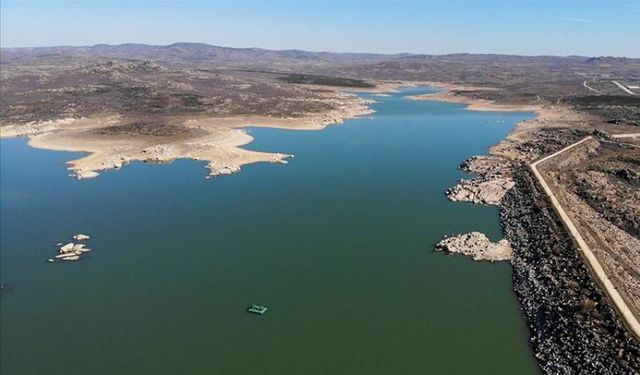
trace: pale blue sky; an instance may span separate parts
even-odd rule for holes
[[[2,47],[33,46],[116,44],[130,42],[156,44],[168,44],[181,41],[200,42],[233,47],[258,47],[272,49],[292,49],[390,53],[407,52],[437,54],[462,52],[483,53],[502,53],[528,55],[608,55],[640,57],[640,1],[612,2],[559,1],[553,2],[498,2],[494,1],[450,2],[423,1],[411,2],[315,1],[261,2],[167,1],[114,2],[110,1],[70,2],[48,1],[44,2],[6,1],[0,3],[1,16],[0,37]]]

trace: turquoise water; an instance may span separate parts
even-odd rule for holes
[[[205,163],[183,160],[167,165],[135,163],[92,180],[77,181],[68,177],[64,162],[81,155],[28,148],[25,139],[1,140],[0,278],[8,286],[1,294],[0,366],[3,374],[469,374],[525,374],[538,372],[528,346],[527,331],[511,288],[511,267],[507,264],[475,263],[466,258],[432,252],[434,244],[446,234],[480,230],[496,241],[501,237],[497,208],[449,202],[442,192],[465,175],[455,167],[468,156],[483,153],[507,134],[515,123],[532,116],[527,113],[485,113],[468,111],[461,105],[405,100],[403,96],[426,91],[414,88],[378,100],[374,119],[358,119],[321,131],[293,131],[252,128],[255,141],[246,148],[296,154],[288,165],[257,164],[244,167],[241,173],[205,181]],[[91,253],[79,263],[45,262],[56,251],[52,245],[78,232],[91,234]],[[250,315],[244,310],[253,303],[268,305],[269,311],[263,316]]]

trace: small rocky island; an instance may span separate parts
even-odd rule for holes
[[[511,260],[512,256],[512,249],[508,240],[504,239],[496,243],[491,241],[483,234],[479,232],[473,232],[443,239],[436,246],[436,251],[445,251],[450,253],[467,255],[472,257],[474,261],[487,260],[493,262],[507,260]]]
[[[65,244],[61,243],[56,244],[56,247],[59,247],[58,254],[53,258],[49,258],[47,262],[53,263],[57,259],[65,261],[76,261],[80,260],[83,255],[87,253],[92,251],[91,249],[86,247],[86,245],[82,242],[90,239],[90,235],[81,234],[77,234],[72,236],[73,240],[78,241],[78,243],[69,242]]]

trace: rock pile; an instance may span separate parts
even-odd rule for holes
[[[514,183],[510,176],[512,170],[510,162],[504,158],[493,156],[474,156],[464,161],[458,168],[462,170],[479,175],[479,177],[469,180],[460,180],[458,184],[451,188],[447,189],[446,194],[449,199],[453,201],[464,201],[479,204],[487,204],[498,205],[508,190],[514,186]]]
[[[500,214],[505,236],[513,245],[513,285],[531,333],[531,344],[543,374],[640,374],[640,343],[629,334],[604,294],[590,276],[589,270],[580,257],[564,228],[529,170],[523,167],[514,173],[515,187],[506,194],[500,206]]]
[[[497,156],[472,156],[459,165],[459,169],[471,173],[476,174],[485,178],[493,178],[510,176],[512,171],[511,162],[504,158]]]
[[[58,254],[53,258],[49,258],[48,262],[53,262],[57,259],[65,261],[75,261],[80,260],[80,257],[93,250],[86,247],[85,243],[76,243],[70,242],[65,244],[59,243],[55,245],[59,247]],[[90,239],[90,236],[83,234],[77,234],[72,237],[75,241],[84,241]]]
[[[208,168],[210,170],[210,174],[206,178],[208,179],[216,176],[229,175],[234,174],[240,172],[241,168],[240,164],[226,164],[216,161],[212,161],[204,168]],[[294,157],[294,155],[288,154],[278,153],[274,153],[267,162],[274,164],[287,164],[289,159]]]
[[[477,232],[473,232],[444,239],[436,245],[436,251],[445,251],[451,253],[458,253],[472,257],[474,261],[487,260],[493,262],[497,261],[510,260],[512,256],[512,249],[509,241],[503,239],[496,243],[490,241],[483,233]]]
[[[480,178],[469,180],[460,180],[458,184],[451,188],[447,189],[446,194],[449,199],[453,201],[464,201],[479,204],[487,204],[496,205],[500,203],[506,192],[514,186],[514,182],[509,178],[500,178],[485,180]]]
[[[77,234],[72,237],[72,238],[77,241],[82,241],[90,239],[90,236],[88,235],[81,234]]]

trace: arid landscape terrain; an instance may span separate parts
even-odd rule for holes
[[[605,57],[533,57],[465,54],[443,55],[338,54],[334,53],[223,48],[204,44],[180,43],[164,46],[129,44],[85,47],[5,48],[1,49],[1,136],[29,136],[31,146],[48,149],[89,152],[88,156],[70,162],[70,171],[76,178],[92,178],[105,169],[119,168],[131,161],[167,162],[184,157],[208,162],[211,176],[238,172],[242,165],[257,162],[285,162],[290,155],[250,151],[239,148],[253,139],[243,128],[248,125],[295,129],[318,129],[351,118],[370,114],[369,103],[353,92],[386,92],[404,86],[436,86],[443,92],[412,98],[464,103],[477,110],[524,110],[536,112],[537,118],[520,123],[508,137],[491,149],[492,158],[462,166],[479,177],[461,185],[456,192],[460,200],[499,205],[506,238],[511,242],[514,287],[531,330],[532,345],[543,371],[560,374],[570,369],[594,373],[633,373],[640,370],[640,342],[627,328],[577,252],[576,246],[531,172],[530,163],[591,135],[591,140],[541,164],[540,170],[636,317],[640,317],[640,140],[640,59]]]

